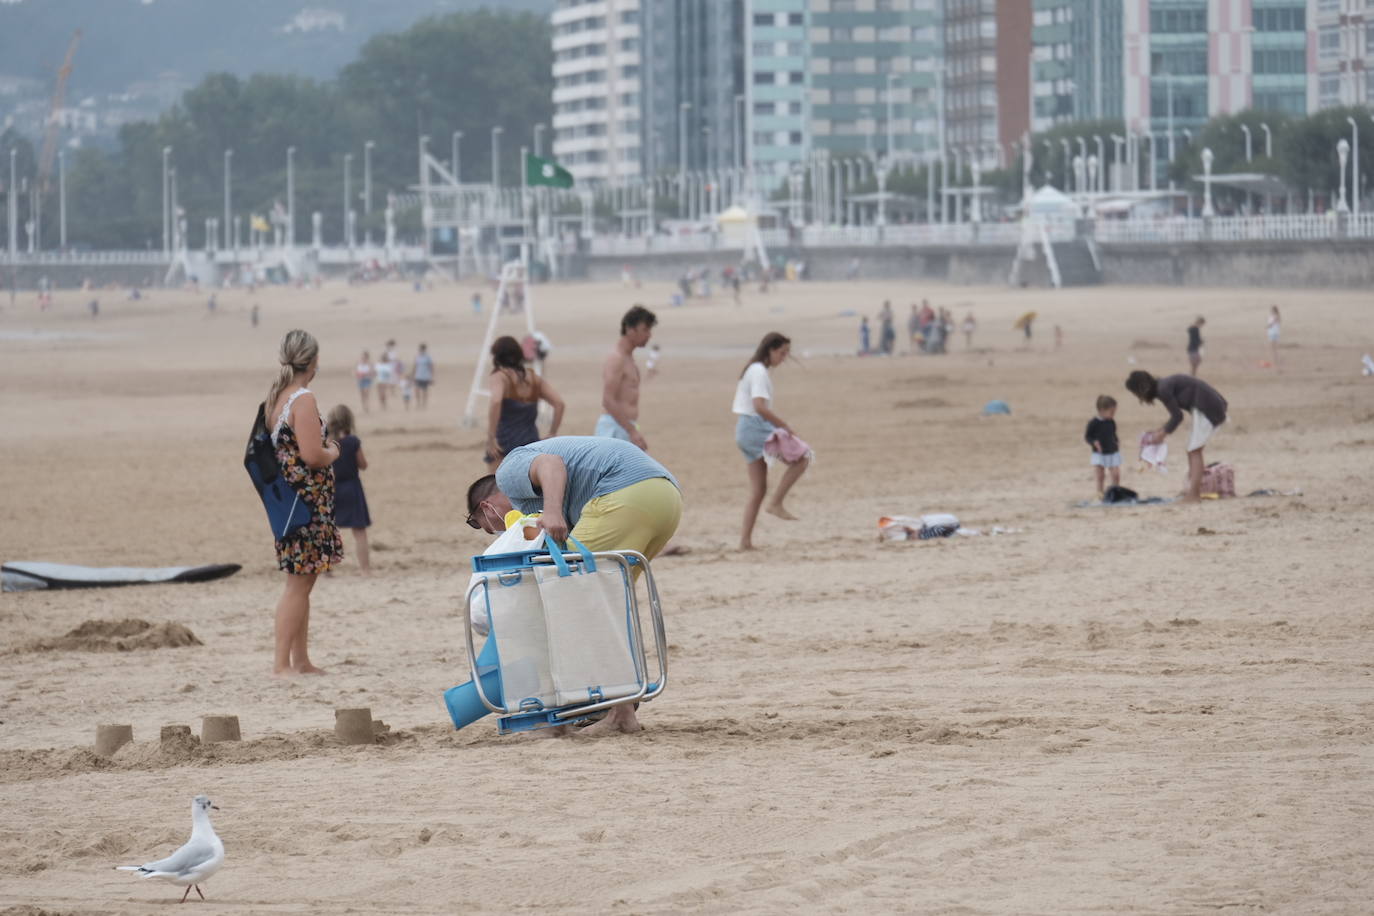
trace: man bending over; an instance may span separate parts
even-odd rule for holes
[[[494,535],[505,530],[504,516],[513,508],[525,514],[542,513],[539,525],[550,539],[562,544],[570,533],[590,551],[636,550],[651,559],[658,555],[677,529],[682,513],[682,498],[676,478],[663,466],[630,442],[607,438],[570,436],[547,439],[514,449],[504,457],[495,474],[483,477],[472,483],[467,494],[468,524]],[[641,729],[631,703],[613,707],[602,721],[582,730],[588,734],[620,731],[630,733]]]

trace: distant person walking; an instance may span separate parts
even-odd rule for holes
[[[541,400],[549,404],[554,411],[548,438],[557,437],[565,408],[563,400],[547,381],[527,368],[522,347],[514,337],[504,336],[497,339],[490,350],[493,368],[490,380],[490,403],[488,417],[487,444],[484,460],[493,468],[514,449],[541,440],[537,426],[538,405]]]
[[[747,463],[750,493],[745,507],[740,550],[753,550],[752,533],[767,490],[767,466],[764,456],[764,445],[775,429],[792,433],[791,427],[772,409],[773,390],[770,371],[790,356],[790,339],[777,332],[770,332],[763,337],[752,358],[741,374],[731,411],[737,416],[736,442]],[[797,520],[784,506],[784,499],[809,465],[809,459],[802,457],[789,465],[765,510],[784,520]]]
[[[1197,376],[1203,353],[1203,340],[1201,336],[1201,329],[1205,324],[1205,318],[1199,315],[1193,324],[1188,327],[1188,334],[1187,353],[1189,361],[1191,374]]]
[[[977,327],[977,322],[971,310],[966,315],[961,324],[961,330],[965,337],[966,341],[966,349],[972,349],[972,339]]]
[[[434,379],[434,368],[432,358],[428,352],[426,343],[420,343],[412,368],[416,401],[418,409],[426,409],[428,402],[428,391]]]
[[[1187,447],[1189,467],[1189,486],[1185,499],[1192,502],[1200,499],[1202,478],[1204,469],[1203,448],[1211,440],[1216,430],[1226,422],[1228,405],[1226,399],[1207,383],[1191,375],[1176,374],[1160,379],[1143,370],[1130,372],[1125,387],[1147,405],[1158,401],[1169,411],[1170,419],[1163,427],[1146,435],[1148,444],[1160,444],[1181,425],[1184,411],[1188,411],[1192,417],[1191,431]]]
[[[332,465],[335,479],[335,523],[337,528],[351,530],[360,571],[365,575],[370,575],[370,564],[367,531],[371,524],[370,516],[359,472],[368,468],[368,463],[356,431],[356,423],[352,410],[345,405],[337,405],[329,414],[327,421],[328,434],[338,443],[339,456]]]
[[[1266,334],[1270,348],[1272,365],[1277,371],[1279,368],[1279,343],[1281,328],[1280,308],[1276,305],[1271,305],[1267,323]]]
[[[894,352],[896,335],[894,314],[890,301],[884,301],[880,314],[881,327],[880,332],[880,348],[883,355],[892,356]]]
[[[640,374],[633,355],[635,350],[648,345],[657,319],[654,313],[641,305],[635,305],[621,318],[621,335],[614,348],[603,363],[603,412],[596,423],[595,435],[629,441],[647,451],[647,442],[639,429]]]
[[[374,382],[376,373],[368,351],[363,351],[355,368],[355,377],[362,406],[365,412],[369,410],[369,394]]]
[[[320,347],[309,332],[293,329],[284,336],[279,349],[279,373],[269,389],[264,404],[264,417],[276,418],[271,435],[281,475],[313,512],[311,522],[287,537],[275,540],[279,567],[287,573],[285,589],[276,609],[273,674],[319,674],[323,671],[311,663],[307,648],[311,593],[318,574],[326,572],[343,559],[343,543],[334,521],[334,477],[332,466],[341,453],[337,442],[324,440],[324,427],[314,395],[307,386],[317,373]]]

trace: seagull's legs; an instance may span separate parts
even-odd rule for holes
[[[185,892],[179,903],[185,903],[189,895],[192,886],[188,885]]]
[[[200,899],[204,900],[206,899],[202,892],[198,885],[193,885]]]

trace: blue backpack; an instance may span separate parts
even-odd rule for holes
[[[264,505],[274,537],[278,540],[288,537],[313,521],[313,513],[309,505],[281,475],[270,433],[265,423],[265,405],[261,403],[247,444],[244,465]]]

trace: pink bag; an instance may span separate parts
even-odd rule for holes
[[[788,431],[781,429],[774,429],[765,441],[763,449],[766,457],[782,461],[787,464],[793,464],[800,460],[814,458],[814,452],[806,442]]]
[[[1218,462],[1208,466],[1204,470],[1201,483],[1201,492],[1205,494],[1215,493],[1219,498],[1226,498],[1235,497],[1234,469],[1231,465]]]

